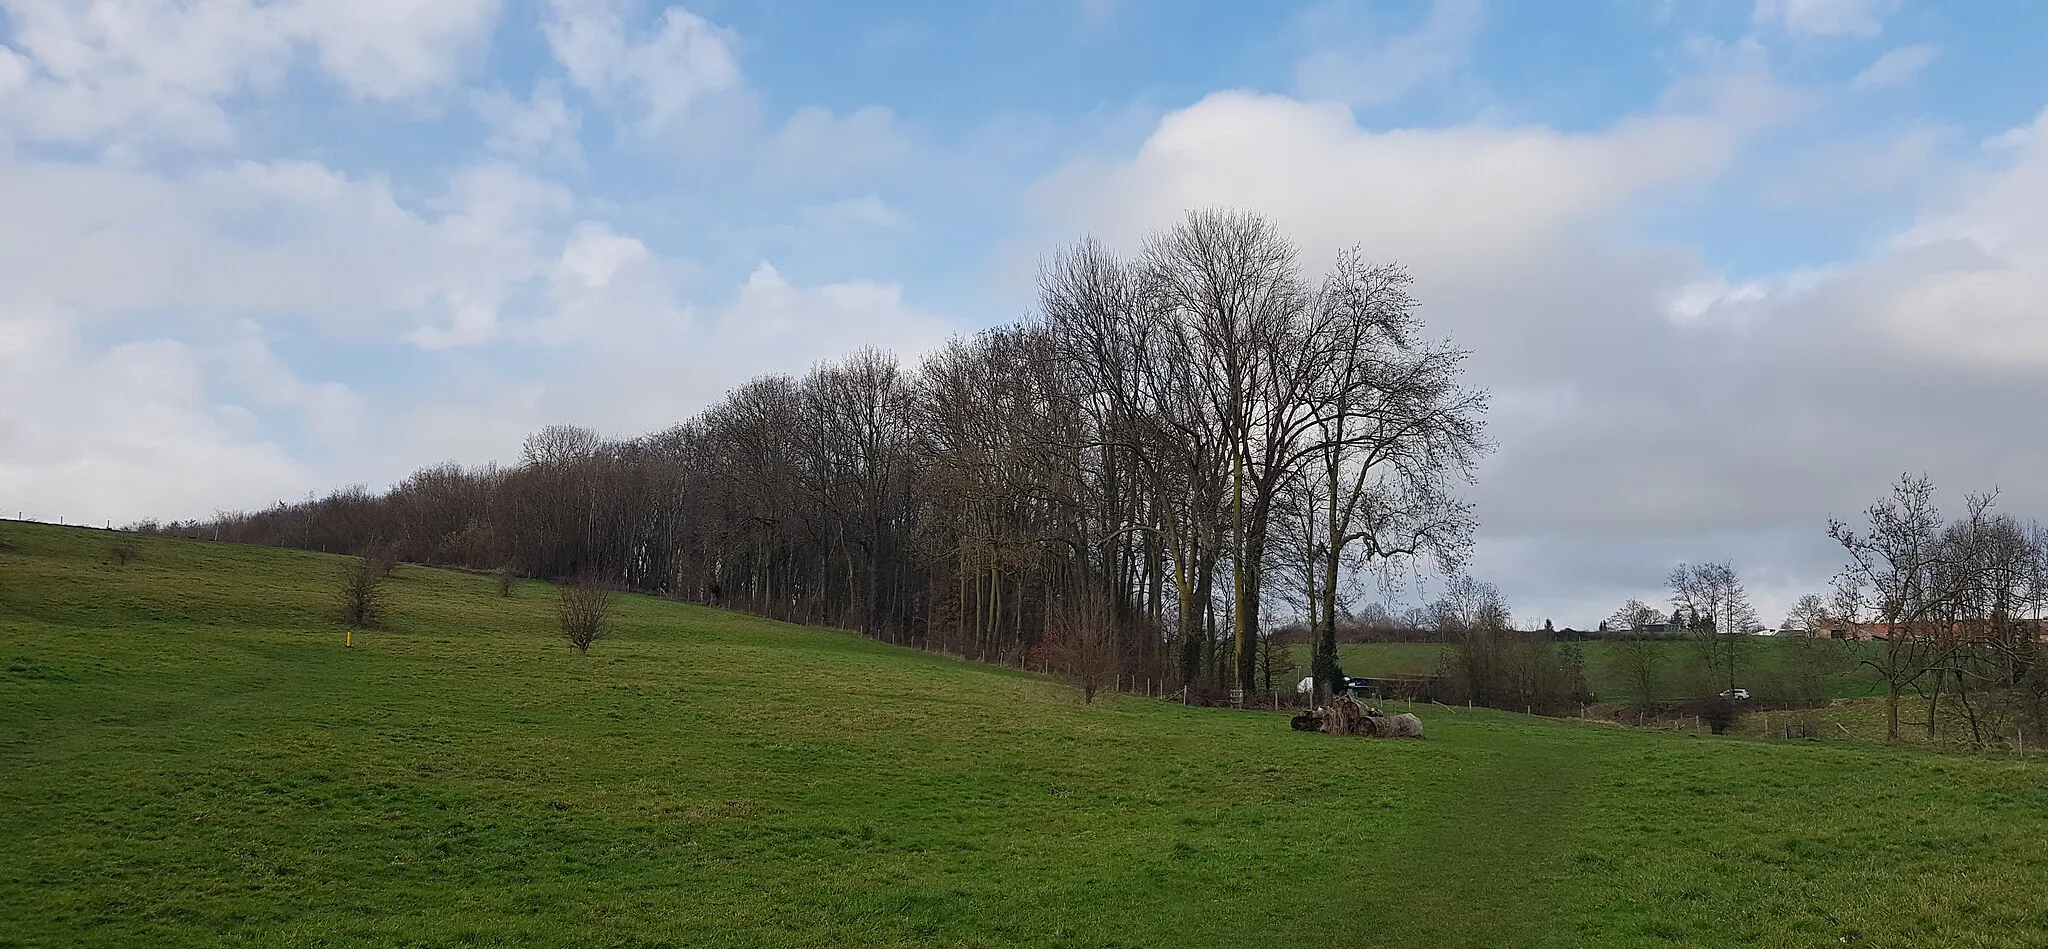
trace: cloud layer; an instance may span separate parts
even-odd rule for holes
[[[0,0],[0,513],[97,521],[200,516],[359,481],[381,485],[429,462],[508,460],[526,431],[564,421],[625,435],[670,426],[755,372],[790,372],[870,344],[913,356],[946,336],[1023,315],[1037,257],[1086,231],[1126,247],[1195,206],[1236,205],[1273,215],[1319,269],[1344,245],[1411,266],[1429,323],[1473,351],[1473,379],[1494,391],[1497,451],[1475,489],[1484,528],[1476,569],[1508,590],[1524,614],[1590,624],[1626,595],[1653,598],[1674,561],[1735,558],[1772,612],[1834,569],[1821,520],[1860,509],[1902,471],[1926,471],[1956,490],[2000,487],[2010,510],[2048,514],[2048,435],[2036,409],[2048,393],[2048,112],[1994,113],[1926,91],[1977,59],[1964,32],[1929,33],[1914,8],[1891,0],[1763,0],[1716,19],[1718,7],[1666,6],[1532,24],[1518,7],[1454,0],[1412,5],[1407,18],[1337,0],[1272,13],[1213,9],[1204,29],[1163,29],[1143,5],[1044,4],[1043,23],[921,10],[915,32],[752,7],[593,0],[320,3],[313,0]],[[1642,35],[1654,50],[1566,47]]]

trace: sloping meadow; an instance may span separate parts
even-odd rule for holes
[[[582,657],[555,633],[553,588],[523,582],[505,599],[491,577],[400,565],[389,583],[384,628],[349,634],[331,618],[344,562],[315,554],[0,522],[0,945],[1233,946],[1325,944],[1461,946],[1807,945],[2042,946],[2048,938],[2048,774],[2036,763],[1891,749],[1652,734],[1488,712],[1423,708],[1427,740],[1375,741],[1290,732],[1285,717],[1111,696],[1085,706],[1076,691],[1050,680],[889,647],[857,637],[631,595],[618,600],[611,633]]]

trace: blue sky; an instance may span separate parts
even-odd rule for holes
[[[380,486],[425,463],[510,460],[523,433],[557,421],[628,435],[680,421],[738,381],[874,344],[912,357],[938,340],[1028,313],[1037,259],[1086,232],[1126,247],[1195,205],[1245,205],[1273,215],[1314,265],[1347,244],[1412,266],[1430,324],[1473,349],[1475,380],[1495,392],[1498,453],[1482,471],[1479,572],[1505,587],[1526,615],[1590,624],[1624,595],[1651,596],[1674,561],[1735,558],[1768,610],[1827,581],[1826,515],[1853,513],[1902,471],[1929,471],[1957,492],[1998,485],[2021,514],[2048,514],[2041,401],[2048,349],[2047,5],[1909,0],[1406,0],[1280,4],[1088,0],[972,4],[581,0],[100,0],[0,0],[0,509],[73,522],[200,516],[359,482]]]

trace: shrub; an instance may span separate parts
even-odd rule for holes
[[[378,574],[379,578],[387,578],[392,576],[399,561],[399,547],[396,543],[379,547],[375,547],[363,557]]]
[[[369,557],[359,557],[351,561],[344,570],[339,600],[340,620],[347,625],[358,628],[371,628],[380,621],[383,611],[383,583],[390,570]]]
[[[1046,659],[1055,672],[1073,681],[1083,691],[1084,703],[1091,703],[1096,693],[1118,673],[1121,650],[1118,623],[1107,598],[1096,593],[1071,597],[1048,612],[1041,648]]]
[[[559,588],[558,616],[563,634],[578,650],[580,654],[586,654],[590,645],[604,636],[606,622],[613,597],[610,590],[588,580],[576,580],[562,583]]]
[[[1739,716],[1739,711],[1734,701],[1717,695],[1702,701],[1699,712],[1700,720],[1709,727],[1713,734],[1722,734],[1735,724]]]
[[[498,595],[507,598],[512,597],[515,587],[516,575],[509,564],[500,567],[495,573]]]
[[[132,543],[126,542],[121,542],[109,546],[107,550],[108,559],[112,564],[124,566],[141,558],[141,552],[139,547]]]

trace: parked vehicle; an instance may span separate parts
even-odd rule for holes
[[[1737,701],[1745,701],[1750,699],[1750,694],[1745,688],[1735,688],[1721,692],[1720,697],[1726,699]]]

